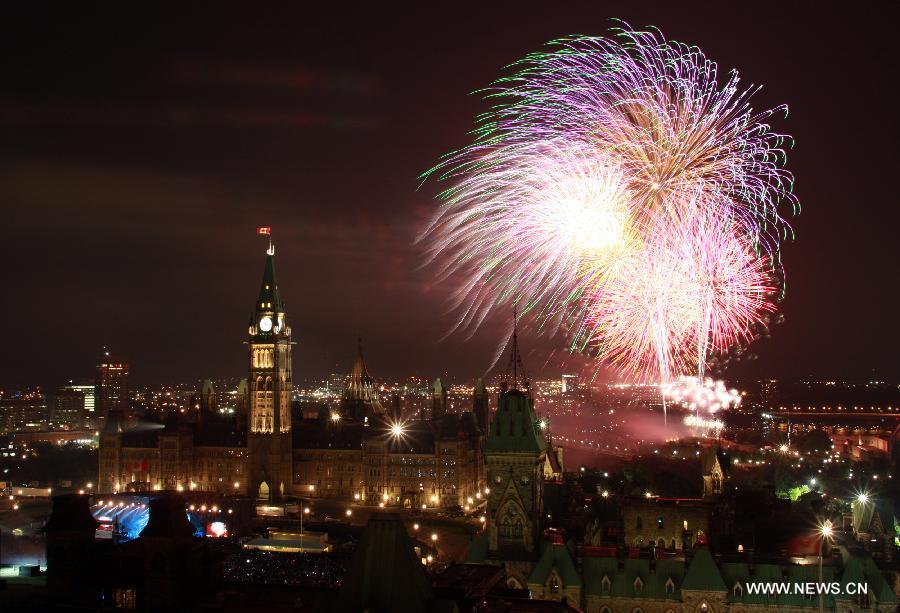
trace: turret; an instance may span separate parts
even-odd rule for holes
[[[441,419],[447,412],[447,391],[440,378],[437,378],[434,383],[432,389],[432,420],[436,421]]]
[[[479,428],[483,435],[487,434],[489,428],[490,420],[489,395],[485,386],[484,380],[480,378],[476,381],[473,393],[473,411]]]

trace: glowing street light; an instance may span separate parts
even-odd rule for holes
[[[863,492],[857,496],[857,501],[860,503],[864,504],[868,502],[869,500],[869,496],[867,493]]]
[[[331,420],[334,424],[335,423],[339,422],[341,420],[341,416],[338,412],[334,412],[332,413],[331,414]]]
[[[396,438],[402,438],[405,434],[405,424],[402,422],[395,422],[391,424],[389,429],[391,434]]]
[[[347,509],[346,511],[346,515],[347,517],[351,517],[352,515],[352,511],[351,509]]]
[[[819,547],[819,570],[818,575],[819,583],[822,584],[823,580],[823,553],[824,543],[826,539],[830,539],[833,533],[833,526],[830,520],[826,520],[823,524],[819,526],[819,533],[821,536]],[[819,609],[820,613],[823,613],[824,609],[824,600],[823,595],[820,591],[819,596]]]
[[[437,533],[433,533],[432,532],[431,537],[432,542],[436,542],[438,539],[438,535]]]
[[[418,523],[414,523],[413,525],[413,529],[414,531],[418,531],[419,529],[419,525]]]

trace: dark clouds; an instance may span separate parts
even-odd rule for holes
[[[819,4],[687,5],[585,2],[357,9],[348,7],[325,14],[299,5],[291,11],[141,8],[19,8],[0,24],[0,206],[3,216],[2,316],[8,327],[0,384],[54,383],[88,373],[95,353],[103,342],[132,357],[134,376],[141,381],[178,380],[243,372],[243,333],[262,267],[262,247],[252,232],[257,225],[273,225],[278,245],[278,272],[298,341],[295,366],[301,378],[349,366],[357,334],[365,339],[367,357],[376,375],[451,373],[461,378],[480,375],[490,362],[506,321],[493,321],[475,340],[438,342],[452,321],[444,312],[448,288],[432,286],[412,241],[431,209],[432,185],[418,190],[417,175],[446,150],[461,145],[481,102],[467,93],[489,82],[503,66],[557,35],[604,32],[608,16],[657,25],[670,37],[699,45],[724,68],[738,67],[747,81],[765,83],[758,105],[790,104],[792,114],[775,126],[798,139],[790,158],[804,212],[794,220],[798,240],[784,249],[789,283],[784,322],[752,349],[757,358],[734,367],[734,374],[869,376],[897,379],[895,189],[897,119],[888,100],[896,77],[885,15],[832,10]],[[558,371],[562,355],[553,341],[525,338],[534,370]]]

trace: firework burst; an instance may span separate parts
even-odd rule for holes
[[[496,307],[517,304],[547,333],[567,332],[571,349],[589,351],[634,377],[666,380],[695,369],[702,378],[708,358],[754,336],[774,306],[783,277],[779,254],[779,242],[791,233],[783,210],[796,208],[790,173],[784,169],[783,136],[772,131],[767,120],[785,107],[755,112],[748,103],[758,88],[742,88],[735,70],[723,76],[699,49],[666,40],[659,32],[625,28],[614,29],[609,37],[571,37],[552,42],[548,52],[529,54],[484,92],[493,107],[478,119],[472,144],[451,154],[426,174],[446,182],[441,207],[422,237],[440,279],[456,278],[459,284],[451,302],[459,314],[456,326],[473,332]]]

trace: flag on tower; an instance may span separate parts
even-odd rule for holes
[[[271,235],[271,227],[258,227],[257,230],[257,234],[260,235]]]

